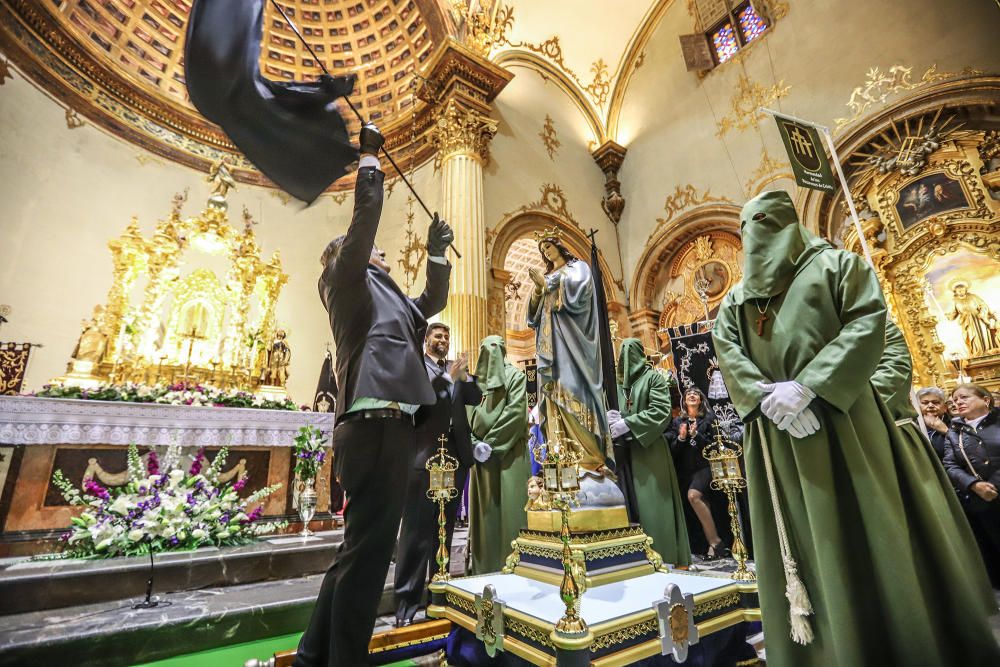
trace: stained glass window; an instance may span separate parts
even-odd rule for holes
[[[710,35],[713,47],[717,60],[720,64],[732,57],[737,51],[739,47],[733,27],[731,23],[727,21],[722,24],[715,30]]]
[[[768,26],[763,18],[758,14],[749,2],[738,13],[738,18],[741,32],[744,44],[749,43],[763,33]]]

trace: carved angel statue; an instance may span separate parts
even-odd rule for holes
[[[236,182],[230,170],[232,165],[227,158],[222,158],[212,163],[207,176],[205,180],[213,184],[213,189],[212,196],[225,199],[227,194],[230,189],[236,189]]]
[[[527,488],[528,501],[525,506],[525,511],[531,511],[538,510],[545,511],[553,509],[548,492],[545,490],[542,478],[539,476],[533,476],[528,479]]]

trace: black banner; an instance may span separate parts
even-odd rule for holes
[[[726,390],[718,364],[711,333],[712,322],[707,323],[701,322],[690,325],[683,325],[669,329],[670,344],[678,381],[678,390],[682,399],[685,391],[692,387],[699,389],[708,397],[709,403],[720,423],[731,423],[739,421],[738,416]]]
[[[31,343],[0,343],[0,395],[15,395],[20,393],[23,382],[31,348]]]

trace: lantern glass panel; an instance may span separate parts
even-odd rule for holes
[[[557,476],[557,472],[554,466],[545,468],[544,473],[545,488],[549,491],[559,491],[559,485]]]
[[[718,460],[714,460],[710,462],[712,478],[716,479],[725,478],[725,471],[722,462]]]
[[[430,488],[433,490],[438,490],[443,488],[443,484],[444,478],[443,471],[439,469],[432,469],[430,472]]]
[[[455,471],[444,471],[444,481],[443,488],[455,488]]]
[[[736,457],[726,460],[726,471],[727,475],[731,478],[736,478],[741,477],[741,473],[738,461]]]
[[[562,488],[566,490],[570,490],[578,488],[578,482],[576,466],[569,466],[561,468],[561,480]]]

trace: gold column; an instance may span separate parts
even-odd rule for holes
[[[454,244],[463,258],[449,258],[453,265],[448,303],[440,319],[451,327],[452,355],[469,354],[470,366],[474,367],[480,341],[488,334],[487,298],[488,282],[485,240],[486,231],[483,192],[483,167],[489,160],[489,144],[497,130],[497,122],[489,118],[490,104],[512,77],[511,73],[455,41],[449,41],[442,45],[424,71],[425,85],[417,92],[421,99],[435,106],[435,123],[430,139],[437,152],[436,156],[442,179],[441,215],[452,227],[456,236]]]

